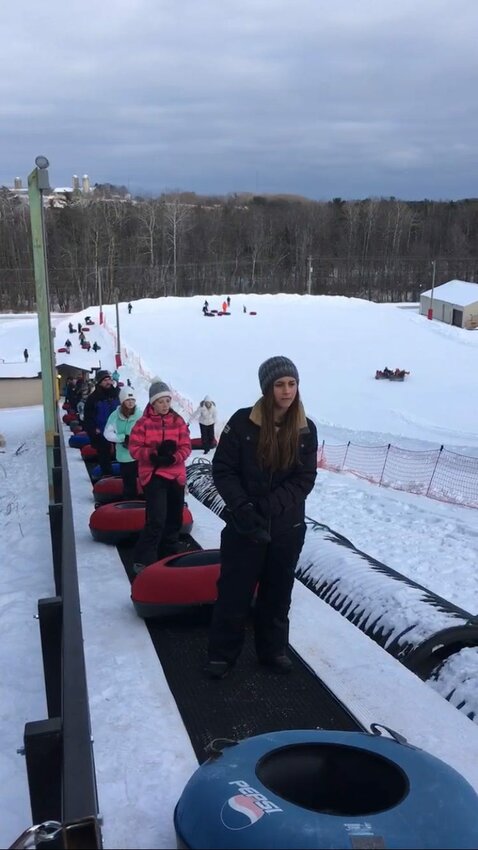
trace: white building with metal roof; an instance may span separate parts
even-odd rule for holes
[[[427,316],[432,309],[432,318],[461,328],[472,329],[478,329],[478,283],[455,280],[451,280],[421,294],[420,299],[420,314]]]

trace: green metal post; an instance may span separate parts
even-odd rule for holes
[[[54,503],[53,471],[54,463],[54,437],[57,432],[56,376],[52,343],[52,336],[50,320],[50,309],[44,228],[42,190],[48,186],[48,175],[45,168],[36,167],[28,177],[28,186],[36,296],[39,334],[44,418],[49,494],[50,505]]]

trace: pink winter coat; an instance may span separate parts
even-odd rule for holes
[[[142,486],[147,485],[154,473],[170,480],[177,480],[179,484],[184,485],[186,481],[185,461],[191,453],[191,442],[188,426],[182,417],[171,410],[165,415],[157,414],[151,404],[148,404],[142,416],[135,424],[130,435],[128,449],[132,457],[138,461],[138,476]],[[160,467],[155,469],[150,460],[150,456],[164,440],[174,440],[177,445],[174,464],[168,467]]]

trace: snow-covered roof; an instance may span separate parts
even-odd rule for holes
[[[434,290],[434,298],[449,303],[465,307],[470,305],[478,301],[478,283],[468,282],[455,279],[435,287]],[[431,297],[432,291],[431,289],[422,293],[422,296],[426,296]]]

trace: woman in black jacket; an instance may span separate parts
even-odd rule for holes
[[[213,678],[223,678],[234,664],[242,648],[247,618],[256,586],[258,590],[254,614],[255,645],[259,662],[278,672],[288,673],[293,665],[286,654],[289,623],[288,617],[295,570],[305,535],[305,500],[315,483],[317,460],[317,433],[314,423],[306,417],[298,392],[299,375],[296,366],[287,357],[279,356],[267,359],[259,368],[259,380],[263,396],[253,407],[237,410],[223,430],[212,464],[214,482],[226,505],[228,518],[221,536],[221,571],[209,640],[206,674]]]

